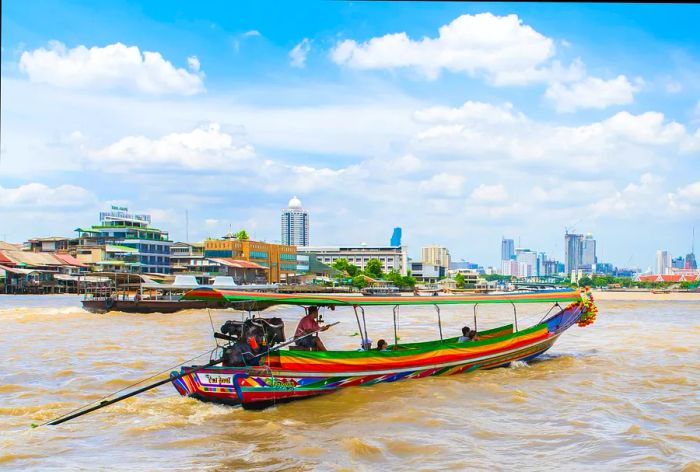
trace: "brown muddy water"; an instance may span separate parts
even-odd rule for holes
[[[170,384],[58,426],[29,427],[50,419],[215,347],[207,311],[141,315],[118,313],[98,315],[82,311],[77,296],[0,296],[0,469],[15,470],[382,470],[516,470],[700,470],[700,302],[601,302],[597,323],[585,328],[573,327],[538,361],[488,371],[351,388],[326,396],[282,405],[260,412],[202,403],[179,396]],[[405,341],[434,339],[438,337],[435,311],[424,307],[403,307],[400,316],[400,337]],[[352,310],[326,311],[325,320],[342,322],[323,335],[329,348],[356,348],[360,343]],[[390,308],[368,308],[368,327],[372,340],[393,338]],[[463,324],[473,325],[471,307],[447,307],[441,309],[445,336],[456,336]],[[512,321],[510,306],[479,308],[480,330]],[[524,304],[518,311],[520,328],[539,320],[549,307]],[[288,333],[292,333],[301,308],[286,307],[267,312],[285,319]],[[240,312],[211,311],[215,328],[228,319],[240,319]]]

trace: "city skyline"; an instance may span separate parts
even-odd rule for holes
[[[596,235],[598,260],[624,267],[653,268],[657,249],[683,256],[691,251],[691,232],[700,220],[700,53],[695,5],[642,5],[412,4],[321,3],[312,5],[280,5],[274,16],[263,5],[234,5],[213,2],[203,6],[154,2],[145,7],[128,2],[106,2],[98,13],[86,2],[3,5],[0,177],[0,237],[19,243],[36,236],[73,235],[73,228],[113,204],[152,215],[154,226],[168,229],[173,240],[185,241],[189,216],[189,239],[195,241],[245,227],[254,238],[275,241],[279,236],[279,210],[295,194],[313,216],[313,244],[385,244],[394,227],[399,227],[415,260],[421,247],[437,242],[450,249],[453,258],[499,267],[498,241],[506,234],[536,251],[564,260],[564,231]],[[486,45],[493,54],[483,55],[475,44]],[[450,51],[451,61],[433,52]],[[516,44],[517,56],[506,54]]]

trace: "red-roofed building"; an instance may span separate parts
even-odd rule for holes
[[[635,281],[644,282],[648,282],[652,283],[657,282],[668,283],[695,282],[699,280],[700,276],[696,273],[694,274],[649,274],[639,275],[634,278]]]
[[[83,263],[74,257],[69,254],[65,253],[55,253],[54,256],[68,265],[83,268],[89,267],[88,265]]]
[[[14,262],[10,259],[0,250],[0,264],[5,265],[14,265]]]

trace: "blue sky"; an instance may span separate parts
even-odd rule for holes
[[[562,259],[564,227],[595,234],[601,260],[620,265],[652,266],[656,249],[669,249],[674,256],[689,252],[691,227],[700,228],[700,43],[698,5],[310,2],[301,4],[208,2],[204,5],[188,2],[8,2],[2,4],[2,143],[0,149],[0,236],[18,242],[34,236],[69,235],[74,228],[94,222],[100,209],[114,202],[154,214],[154,223],[171,231],[174,240],[184,238],[184,211],[189,210],[191,240],[245,227],[258,239],[279,240],[279,211],[293,195],[298,195],[312,216],[311,244],[386,243],[394,226],[402,226],[409,252],[416,257],[422,244],[448,245],[453,256],[489,265],[498,263],[501,235],[513,237],[523,245]]]

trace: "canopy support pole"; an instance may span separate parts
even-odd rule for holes
[[[393,309],[394,332],[394,336],[395,340],[394,346],[398,345],[397,324],[397,317],[399,309],[399,305],[395,305]]]
[[[362,325],[361,324],[357,310],[358,306],[357,305],[353,305],[353,307],[357,322],[360,336],[361,336],[361,346],[364,350],[366,347],[365,348],[366,341],[366,337],[363,333]]]
[[[517,312],[516,305],[512,302],[510,302],[513,307],[514,313],[514,318],[515,332],[518,332],[517,316]]]
[[[474,306],[473,310],[474,314],[474,331],[478,333],[477,324],[477,308],[478,304],[477,302]]]
[[[561,306],[560,306],[558,302],[556,302],[545,314],[542,318],[538,323],[538,324],[542,323],[543,320],[548,317],[548,316],[555,307],[559,307],[560,310],[563,310]]]
[[[363,340],[363,345],[365,342],[365,340],[369,340],[366,324],[364,307],[360,306],[360,308],[362,315],[362,319],[364,328],[365,336]],[[369,344],[366,348],[366,349],[370,349],[371,348],[371,344]]]
[[[438,318],[438,322],[440,338],[441,342],[443,339],[443,335],[442,331],[441,322],[440,310],[439,305],[436,304],[434,305],[437,311]]]

